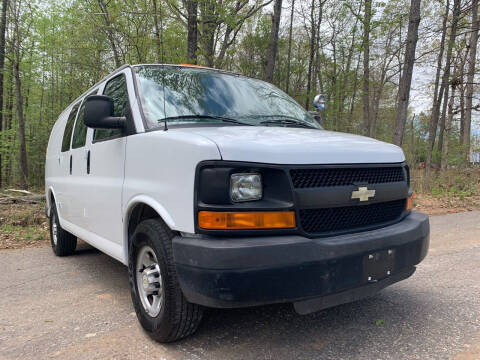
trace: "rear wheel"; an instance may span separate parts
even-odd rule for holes
[[[143,328],[148,332],[151,337],[160,342],[172,342],[187,337],[196,331],[201,321],[203,313],[202,307],[188,302],[183,295],[178,280],[174,262],[171,242],[174,233],[159,219],[149,219],[141,222],[137,227],[132,237],[129,250],[129,277],[133,304],[138,318]]]
[[[50,235],[51,245],[54,253],[58,256],[67,256],[73,254],[76,248],[77,242],[77,237],[64,230],[60,225],[58,218],[58,215],[55,202],[53,203],[50,218]]]

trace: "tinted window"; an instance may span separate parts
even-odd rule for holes
[[[87,129],[86,125],[84,124],[85,102],[84,102],[80,108],[77,119],[74,129],[72,143],[72,149],[73,149],[85,146],[86,141]]]
[[[69,150],[70,148],[70,141],[74,124],[75,117],[78,109],[79,104],[75,104],[77,105],[74,105],[69,115],[65,128],[62,143],[61,151],[64,152]]]
[[[128,93],[126,81],[125,77],[123,74],[114,78],[107,83],[104,90],[104,95],[108,96],[112,98],[114,103],[114,112],[113,116],[118,117],[129,117],[129,106]],[[96,129],[94,135],[94,140],[98,140],[117,137],[122,135],[122,129]]]

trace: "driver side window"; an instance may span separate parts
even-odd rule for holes
[[[127,117],[127,122],[130,121],[130,109],[126,79],[124,74],[121,74],[107,82],[103,94],[113,99],[114,105],[114,117],[120,117],[124,116]],[[98,141],[112,139],[120,137],[124,134],[121,129],[96,129],[94,132],[93,142]]]

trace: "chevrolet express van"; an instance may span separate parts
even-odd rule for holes
[[[46,213],[49,218],[52,249],[60,257],[75,252],[77,237],[128,266],[133,305],[141,325],[158,342],[171,342],[195,333],[205,308],[232,308],[284,302],[292,303],[298,313],[305,314],[368,296],[389,285],[409,277],[428,252],[429,240],[429,221],[426,215],[412,210],[409,172],[403,152],[399,147],[366,137],[324,130],[318,122],[293,99],[269,83],[228,72],[200,67],[168,65],[124,65],[96,84],[65,109],[51,131],[46,158]]]

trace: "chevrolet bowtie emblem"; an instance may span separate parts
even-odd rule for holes
[[[352,194],[351,199],[359,199],[359,201],[368,201],[369,199],[370,198],[375,196],[375,190],[370,190],[366,187],[360,187],[359,186],[358,191],[353,191]]]

